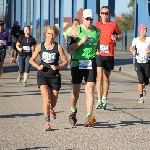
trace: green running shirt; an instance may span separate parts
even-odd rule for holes
[[[79,60],[91,60],[91,59],[96,57],[97,46],[99,39],[100,32],[99,32],[97,28],[93,26],[93,30],[89,32],[85,30],[79,25],[77,26],[79,31],[79,32],[78,36],[76,40],[76,42],[79,42],[82,38],[84,34],[85,36],[85,33],[88,37],[87,41],[83,44],[77,49],[74,51],[72,51],[72,61],[71,65],[72,67],[76,67],[79,66]]]

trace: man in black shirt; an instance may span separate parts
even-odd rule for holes
[[[20,36],[24,34],[23,30],[21,30],[20,26],[19,26],[17,21],[14,21],[13,26],[11,30],[12,42],[11,49],[12,47],[11,54],[11,58],[10,63],[16,63],[16,59],[18,54],[18,52],[16,48],[16,44],[18,39],[19,39]],[[15,52],[15,57],[14,55]]]

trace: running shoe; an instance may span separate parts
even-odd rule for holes
[[[86,117],[88,118],[86,119],[84,127],[90,127],[94,124],[96,123],[96,118],[93,116],[88,116],[90,117]]]
[[[76,116],[77,110],[77,108],[75,112],[71,112],[70,116],[69,117],[69,121],[72,126],[75,126],[77,121]]]
[[[142,97],[141,97],[139,101],[139,103],[144,103],[144,99],[146,98]]]
[[[54,110],[50,110],[50,119],[55,120],[56,118],[56,112],[55,114]]]
[[[107,106],[107,98],[102,98],[102,109],[105,110],[106,110]]]
[[[27,85],[27,83],[25,82],[23,82],[23,87],[26,87]]]
[[[44,131],[50,131],[51,129],[51,127],[50,122],[47,122],[44,128]]]
[[[95,109],[101,109],[103,105],[102,106],[102,101],[99,103],[97,103]]]
[[[22,76],[18,76],[17,79],[18,82],[21,82],[22,78]]]

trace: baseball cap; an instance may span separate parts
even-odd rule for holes
[[[0,26],[3,26],[4,24],[4,22],[2,21],[0,21]]]
[[[142,25],[139,25],[138,29],[139,33],[141,29],[146,28],[148,27],[144,24],[140,24]]]
[[[83,18],[89,18],[87,17],[94,19],[94,18],[93,14],[92,9],[85,9],[83,12]]]

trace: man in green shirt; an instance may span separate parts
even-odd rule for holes
[[[83,79],[84,77],[85,83],[85,93],[86,101],[87,113],[86,118],[85,127],[90,126],[96,122],[96,120],[94,116],[92,116],[93,107],[94,99],[94,91],[96,80],[97,71],[96,58],[96,53],[98,49],[99,51],[99,39],[100,33],[98,29],[92,25],[93,21],[93,13],[91,9],[85,9],[83,12],[83,16],[82,21],[83,19],[83,24],[80,25],[73,28],[70,34],[72,36],[68,37],[67,44],[67,51],[72,53],[71,73],[73,86],[71,94],[71,113],[69,117],[69,122],[73,125],[75,125],[77,121],[76,116],[77,110],[76,106],[80,91],[81,85]]]
[[[75,18],[73,22],[72,26],[67,29],[64,35],[65,40],[67,41],[67,39],[70,35],[71,32],[73,28],[74,27],[80,24],[80,22],[78,18]],[[68,56],[68,64],[67,68],[70,69],[71,69],[71,64],[70,66],[71,60],[71,53],[69,53]]]

